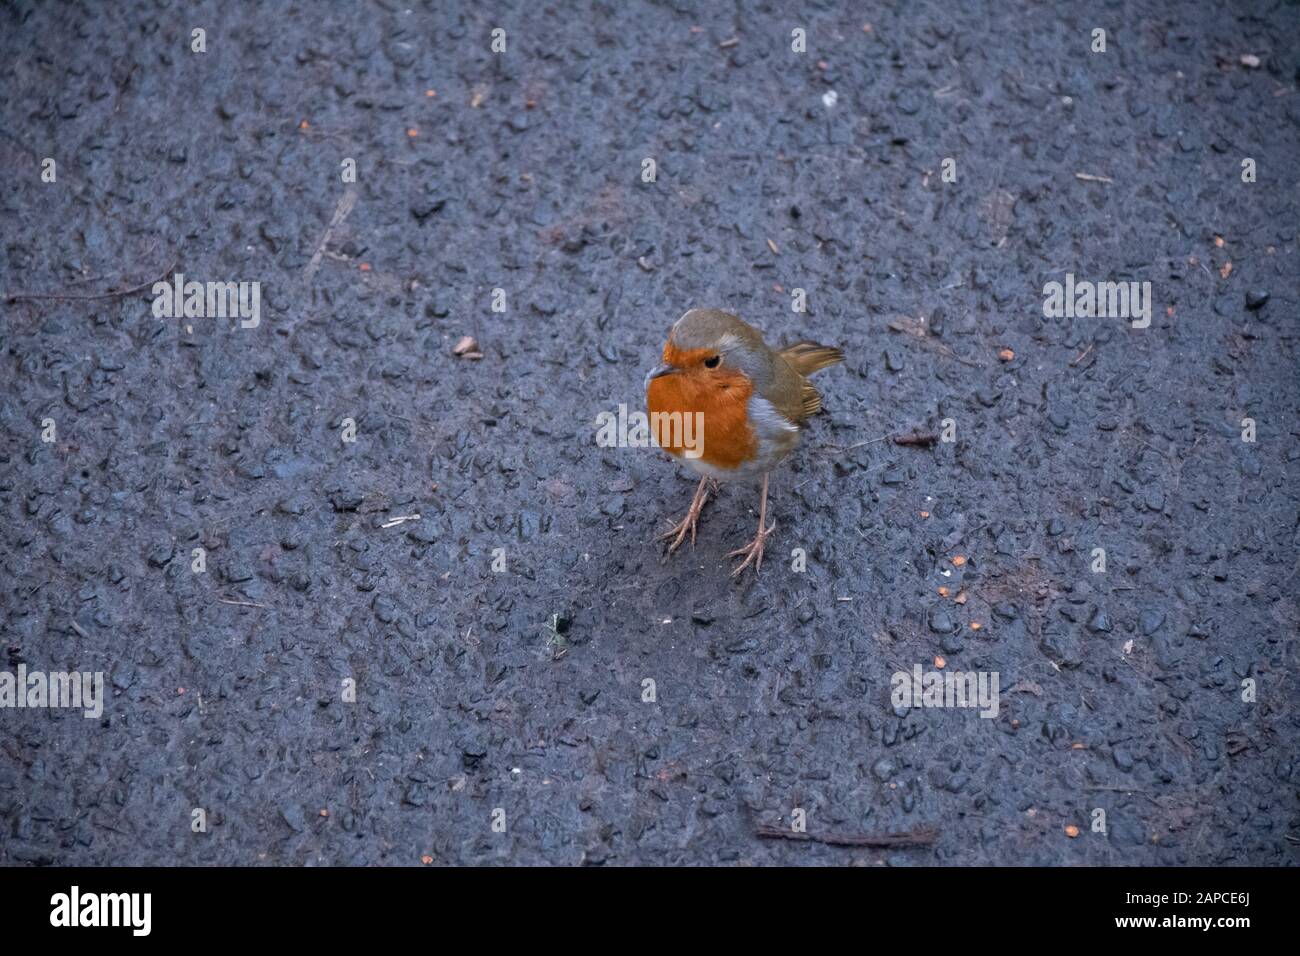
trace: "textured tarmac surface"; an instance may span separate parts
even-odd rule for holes
[[[1297,608],[1300,6],[1200,2],[900,4],[862,14],[840,4],[704,3],[474,6],[372,3],[361,16],[331,5],[10,5],[0,9],[0,508],[0,669],[104,671],[107,699],[99,721],[68,710],[0,710],[0,864],[823,863],[906,864],[1295,864],[1297,840]],[[652,538],[687,507],[690,477],[659,451],[595,446],[597,414],[645,404],[641,384],[675,318],[696,305],[733,309],[778,342],[808,337],[844,346],[849,360],[817,378],[827,405],[771,488],[777,531],[760,576],[732,581],[726,554],[754,533],[756,491],[733,485],[707,507],[696,544],[665,561]],[[1002,698],[995,720],[966,709],[896,709],[890,676],[940,656],[950,670],[997,672]],[[261,323],[153,317],[151,282],[174,271],[202,281],[260,281]],[[1117,318],[1043,318],[1043,286],[1064,277],[1151,282],[1154,309],[1148,329]],[[934,847],[883,850],[757,839],[759,825],[787,825],[799,807],[812,835],[938,827]],[[958,440],[924,448],[877,440],[947,420]],[[14,300],[21,293],[98,294],[141,285],[129,296]],[[481,343],[481,361],[451,354],[464,334]],[[207,53],[190,52],[191,28],[205,27]],[[1107,52],[1090,52],[1092,28],[1107,29]]]

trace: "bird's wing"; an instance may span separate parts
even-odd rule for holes
[[[807,376],[821,369],[843,361],[843,352],[838,348],[825,346],[809,341],[802,341],[781,349],[777,354],[800,377],[799,402],[798,408],[789,410],[795,413],[795,421],[801,421],[817,413],[821,408],[821,397],[816,388],[807,380]]]

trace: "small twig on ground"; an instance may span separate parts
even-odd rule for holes
[[[1077,366],[1092,350],[1095,344],[1096,343],[1090,342],[1088,346],[1069,363],[1071,367]]]
[[[1113,179],[1106,177],[1079,172],[1075,172],[1075,177],[1081,181],[1090,182],[1113,183]]]
[[[855,443],[849,446],[840,446],[833,443],[826,443],[821,447],[840,452],[845,452],[869,445],[885,441],[889,439],[890,435],[885,435],[878,438],[863,441]]]
[[[906,434],[893,436],[893,440],[896,445],[905,446],[913,446],[930,447],[937,443],[939,439],[938,435],[934,433],[924,433],[917,431]]]
[[[70,619],[71,625],[78,635],[79,635],[84,639],[89,638],[89,634],[83,629],[75,619]]]
[[[805,832],[796,832],[779,826],[761,825],[756,829],[756,836],[769,839],[784,839],[802,842],[815,842],[827,845],[851,847],[922,847],[934,845],[940,832],[934,826],[922,826],[909,831],[876,833],[838,833],[812,834]]]
[[[165,277],[173,270],[177,260],[173,259],[171,263],[157,277],[149,279],[137,285],[124,289],[95,294],[47,293],[20,293],[7,295],[5,300],[10,302],[40,300],[74,300],[83,301],[113,298],[129,295],[151,286]]]
[[[239,606],[252,607],[265,609],[267,606],[263,604],[254,602],[241,601],[223,598],[217,598],[220,603]]]
[[[304,270],[304,278],[310,281],[319,266],[322,257],[335,230],[350,213],[355,206],[358,196],[355,188],[351,188],[344,192],[337,205],[334,214],[307,266]]]
[[[421,514],[417,514],[398,516],[387,522],[381,524],[381,528],[389,528],[408,521],[421,520]]]

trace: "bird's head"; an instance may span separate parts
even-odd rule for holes
[[[770,354],[759,333],[736,316],[722,311],[697,309],[686,312],[671,329],[662,354],[662,364],[651,370],[646,377],[646,389],[650,407],[672,405],[669,396],[711,394],[721,398],[730,393],[742,401],[748,396],[771,363]]]

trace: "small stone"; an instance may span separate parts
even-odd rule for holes
[[[1139,625],[1141,632],[1144,636],[1151,636],[1164,624],[1166,617],[1164,610],[1159,608],[1146,608],[1139,615]]]
[[[407,538],[411,541],[420,544],[430,544],[436,541],[438,537],[438,530],[436,525],[432,520],[422,519],[421,521],[411,524],[406,531]]]
[[[1270,299],[1270,294],[1267,290],[1246,291],[1246,308],[1250,311],[1255,311],[1267,304]]]
[[[478,764],[487,754],[487,749],[480,741],[473,740],[462,744],[462,766],[467,770],[474,770]]]
[[[153,546],[148,553],[147,558],[149,564],[155,567],[161,568],[165,566],[171,561],[174,554],[174,547],[172,542],[167,539],[162,539]]]
[[[382,623],[392,623],[396,618],[398,613],[395,604],[388,598],[381,596],[377,596],[373,603],[373,608],[376,616]]]
[[[305,815],[301,807],[292,805],[281,809],[281,817],[290,828],[295,832],[302,832],[306,827]]]
[[[944,610],[938,610],[931,616],[929,624],[930,628],[934,633],[941,634],[949,634],[955,631],[956,626],[951,616]]]
[[[1112,755],[1115,766],[1119,769],[1126,772],[1131,771],[1134,766],[1134,760],[1131,754],[1125,748],[1116,748]]]
[[[1113,629],[1112,622],[1103,610],[1097,608],[1089,623],[1089,628],[1096,633],[1110,633]]]

